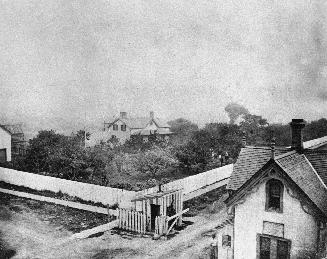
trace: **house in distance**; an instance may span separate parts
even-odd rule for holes
[[[127,112],[120,112],[120,115],[116,117],[110,122],[104,122],[103,130],[109,138],[116,138],[121,144],[132,138],[141,138],[145,142],[149,141],[150,138],[154,136],[159,139],[168,141],[173,133],[172,133],[169,125],[164,121],[154,116],[154,112],[152,110],[148,117],[142,117],[134,118],[128,116]]]

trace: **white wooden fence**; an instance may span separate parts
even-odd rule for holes
[[[118,226],[119,228],[134,232],[141,233],[146,233],[146,228],[147,224],[146,219],[146,215],[140,212],[130,210],[122,209],[124,208],[119,208],[117,213],[118,217]]]
[[[151,188],[138,192],[124,190],[120,189],[73,181],[30,173],[0,167],[0,180],[13,185],[22,186],[37,190],[46,190],[54,192],[60,192],[77,197],[87,201],[99,202],[106,205],[113,205],[118,203],[121,208],[131,208],[132,206],[131,200],[137,196],[158,191],[158,187]],[[205,187],[216,183],[220,181],[225,184],[225,180],[229,178],[233,169],[233,165],[231,164],[218,168],[171,182],[163,185],[162,190],[166,191],[176,189],[182,189],[184,196],[190,193]]]
[[[0,167],[0,180],[10,184],[27,187],[32,189],[41,191],[46,190],[51,191],[56,193],[60,191],[63,193],[80,198],[86,201],[99,202],[105,205],[113,205],[118,203],[120,207],[130,207],[131,203],[130,200],[136,196],[136,192],[119,189],[74,181],[67,180],[58,178],[19,171],[14,170]]]
[[[198,174],[187,177],[162,185],[162,190],[165,191],[176,189],[182,189],[184,194],[185,195],[205,187],[216,183],[217,182],[222,181],[230,177],[233,169],[233,163],[225,166],[221,167],[208,171]],[[154,187],[138,192],[138,194],[144,194],[156,192],[158,189],[158,187]]]

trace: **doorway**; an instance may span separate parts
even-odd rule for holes
[[[151,211],[151,230],[154,230],[155,228],[155,218],[158,216],[160,216],[160,205],[152,204],[150,205]]]

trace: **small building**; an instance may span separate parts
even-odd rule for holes
[[[305,125],[303,120],[295,119],[291,122],[292,136],[292,147],[277,148],[272,141],[271,147],[256,147],[246,146],[242,148],[227,186],[229,196],[225,201],[227,208],[227,214],[225,220],[219,227],[217,234],[218,258],[249,259],[247,258],[269,259],[322,258],[327,255],[326,247],[327,243],[327,152],[325,148],[327,144],[327,137],[302,143],[302,130]]]
[[[183,194],[182,190],[175,190],[161,191],[141,195],[132,200],[133,208],[129,210],[121,208],[118,211],[119,228],[143,234],[147,233],[151,233],[157,236],[168,235],[171,229],[176,225],[182,225],[182,214],[188,211],[189,209],[183,210]]]
[[[120,143],[124,143],[127,140],[131,138],[140,138],[145,142],[150,141],[151,137],[155,137],[159,139],[168,141],[173,133],[171,132],[170,127],[166,122],[154,116],[154,112],[150,112],[149,117],[141,117],[137,118],[129,117],[126,112],[120,112],[120,116],[115,118],[109,122],[104,122],[103,132],[106,132],[107,138],[108,139],[116,138]]]
[[[10,125],[3,125],[4,128],[11,133],[12,138],[11,139],[11,152],[14,160],[14,157],[19,156],[25,155],[26,151],[27,141],[25,140],[25,136],[21,124],[12,124]]]
[[[11,144],[12,138],[11,134],[5,127],[1,126],[0,127],[0,163],[3,163],[11,161]]]

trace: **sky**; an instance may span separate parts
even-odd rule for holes
[[[132,116],[144,116],[152,109],[158,117],[172,119],[183,117],[202,125],[208,122],[229,121],[224,109],[229,102],[236,102],[245,106],[251,113],[261,115],[270,122],[287,123],[293,118],[303,118],[310,121],[327,116],[327,3],[323,0],[172,0],[161,1],[145,0],[122,0],[93,1],[47,0],[37,1],[15,0],[1,0],[0,6],[0,120],[5,123],[22,122],[29,129],[53,128],[59,131],[66,131],[80,127],[85,124],[102,126],[102,122],[124,110]]]

